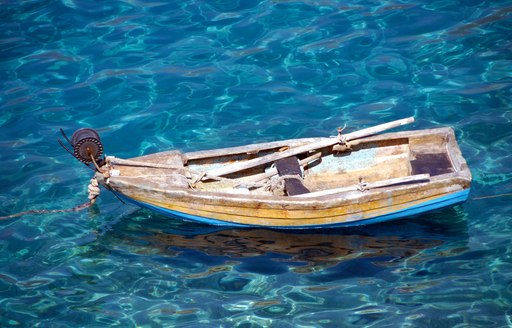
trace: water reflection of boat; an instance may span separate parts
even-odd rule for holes
[[[98,227],[98,235],[101,240],[100,245],[115,245],[116,249],[126,249],[131,253],[146,255],[153,261],[180,266],[189,263],[194,266],[202,263],[214,271],[216,267],[224,269],[234,263],[240,271],[266,273],[291,271],[305,273],[342,266],[334,271],[346,272],[348,267],[356,271],[356,275],[371,274],[389,267],[397,267],[406,262],[408,266],[417,263],[423,263],[435,258],[460,254],[466,249],[468,240],[466,213],[462,207],[455,207],[420,216],[413,221],[407,220],[360,227],[293,231],[260,229],[231,229],[169,220],[165,217],[141,210],[115,218],[111,223]]]
[[[151,247],[156,247],[165,252],[172,251],[192,251],[199,252],[212,256],[218,256],[241,260],[254,257],[267,256],[287,257],[286,262],[297,262],[297,267],[293,271],[308,272],[314,268],[335,266],[341,262],[359,259],[369,259],[378,262],[380,266],[385,266],[417,254],[426,249],[431,249],[443,244],[443,239],[428,237],[404,237],[396,234],[392,235],[369,235],[354,233],[325,234],[320,232],[304,234],[262,229],[231,229],[195,235],[164,232],[151,234],[144,237],[145,241],[150,243]]]

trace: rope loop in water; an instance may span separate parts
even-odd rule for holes
[[[97,180],[94,176],[90,182],[88,186],[88,190],[89,194],[88,197],[88,201],[84,203],[71,208],[63,209],[36,209],[24,211],[5,216],[0,216],[0,220],[6,220],[15,218],[20,217],[26,215],[39,215],[56,213],[75,212],[80,211],[89,207],[93,205],[100,193],[99,185]]]

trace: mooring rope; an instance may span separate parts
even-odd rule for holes
[[[502,197],[511,197],[512,195],[512,193],[503,193],[505,194],[501,194],[485,196],[473,197],[472,200],[477,200],[486,199]]]
[[[89,194],[88,197],[88,201],[84,203],[71,208],[63,209],[36,209],[24,211],[9,215],[5,216],[0,216],[0,220],[6,220],[15,218],[20,217],[26,215],[33,215],[37,214],[37,215],[57,213],[76,212],[87,208],[93,205],[100,193],[99,185],[97,179],[93,177],[90,182],[88,186],[88,190]]]
[[[42,214],[61,213],[66,212],[70,212],[79,211],[83,209],[87,208],[93,204],[94,203],[90,201],[87,201],[87,202],[79,205],[72,208],[64,209],[55,209],[51,210],[45,209],[37,209],[25,211],[13,214],[6,216],[0,216],[0,220],[5,220],[20,217],[25,215]]]

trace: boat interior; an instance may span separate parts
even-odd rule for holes
[[[213,170],[256,158],[260,158],[301,145],[276,143],[255,145],[243,152],[243,147],[229,149],[222,155],[208,156],[208,151],[183,154],[185,172],[192,184],[191,188],[202,191],[237,193],[235,194],[284,195],[293,196],[301,194],[359,186],[363,183],[371,183],[388,181],[392,184],[414,183],[432,177],[454,172],[457,168],[453,163],[448,144],[453,135],[450,130],[437,129],[437,133],[425,134],[396,134],[396,137],[386,138],[381,136],[371,137],[353,141],[346,146],[335,145],[311,150],[289,158],[284,164],[282,159],[231,173],[218,178],[205,174]],[[280,181],[282,186],[275,187]]]

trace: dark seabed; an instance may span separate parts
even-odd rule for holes
[[[69,208],[86,201],[86,188],[92,173],[57,145],[60,127],[69,133],[82,126],[99,130],[108,154],[125,158],[168,149],[197,150],[300,137],[329,136],[346,123],[350,131],[409,116],[416,116],[415,129],[452,126],[475,179],[469,201],[462,205],[418,217],[358,228],[293,232],[252,229],[216,230],[210,227],[179,222],[123,204],[105,190],[96,206],[81,212],[34,215],[0,221],[0,327],[512,327],[512,38],[512,1],[397,1],[271,0],[93,1],[78,0],[46,1],[5,0],[0,2],[0,107],[0,216],[37,208]]]

